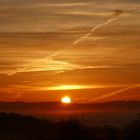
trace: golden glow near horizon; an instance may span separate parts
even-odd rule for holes
[[[46,89],[51,90],[68,90],[81,89],[82,87],[83,86],[75,85],[62,85],[60,86],[49,87]]]
[[[41,89],[46,90],[74,90],[83,89],[87,89],[94,88],[94,86],[82,85],[61,85],[59,86],[55,86],[44,88]]]
[[[62,98],[61,101],[62,103],[69,104],[71,103],[71,98],[67,96],[66,96]]]

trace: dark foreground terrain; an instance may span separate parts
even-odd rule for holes
[[[57,122],[63,120],[68,120],[72,118],[78,118],[84,125],[91,126],[91,127],[97,125],[97,126],[101,125],[109,125],[122,126],[127,124],[135,119],[137,115],[140,111],[140,102],[138,101],[126,101],[128,102],[123,101],[119,101],[117,102],[95,103],[79,104],[74,103],[68,105],[57,102],[43,102],[37,103],[31,102],[33,103],[17,102],[0,102],[0,112],[8,112],[6,113],[14,112],[18,114],[35,116],[38,117],[45,118],[53,122]]]
[[[122,127],[108,126],[94,126],[90,127],[82,125],[79,120],[74,119],[66,120],[68,121],[51,122],[45,119],[40,119],[35,117],[22,115],[13,113],[2,113],[4,112],[0,113],[0,140],[140,140],[140,117],[137,117],[137,119],[129,124]]]

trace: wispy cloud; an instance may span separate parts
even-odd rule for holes
[[[78,40],[74,41],[73,45],[75,45],[81,42],[82,41],[86,40],[91,34],[92,36],[92,33],[101,28],[113,22],[114,21],[118,20],[119,18],[118,17],[125,11],[121,10],[116,10],[113,14],[111,18],[105,22],[98,25],[94,27],[85,35],[80,37]]]
[[[73,45],[69,44],[71,45],[68,45],[62,49],[56,52],[49,56],[47,56],[41,59],[34,61],[27,65],[22,68],[20,68],[14,73],[13,74],[17,73],[18,72],[22,72],[26,71],[35,65],[39,63],[42,63],[42,61],[46,61],[49,62],[49,60],[53,58],[58,55],[59,55],[67,50],[71,49],[72,48],[76,45],[82,41],[87,39],[93,32],[102,27],[107,25],[112,22],[118,20],[118,17],[124,12],[121,10],[117,10],[113,13],[113,17],[110,17],[112,18],[108,20],[104,23],[98,25],[92,28],[86,35],[82,36],[78,39],[71,44]]]
[[[60,86],[56,86],[46,87],[38,88],[38,90],[45,90],[52,91],[50,90],[55,91],[60,91],[58,90],[62,91],[65,90],[63,91],[68,90],[77,90],[86,89],[90,89],[97,88],[97,86],[93,85],[58,85]]]
[[[122,85],[121,90],[113,92],[109,90],[110,91],[100,93],[106,95],[104,99],[118,95],[125,91],[129,91],[130,85],[135,85],[135,83],[139,83],[140,76],[139,75],[140,71],[139,66],[140,59],[139,50],[140,52],[139,42],[140,30],[139,25],[140,21],[139,16],[139,10],[140,8],[139,1],[129,1],[131,0],[122,1],[114,0],[113,2],[110,0],[90,0],[86,1],[76,0],[67,1],[49,0],[31,0],[27,1],[11,0],[0,0],[0,78],[0,82],[1,92],[7,93],[7,98],[9,99],[15,96],[16,97],[18,93],[23,93],[27,100],[28,96],[32,99],[34,95],[39,97],[42,91],[38,91],[39,94],[35,94],[35,87],[51,87],[57,85],[69,84],[76,85],[74,84],[85,85],[94,85],[94,83],[98,85],[110,84],[111,85]],[[88,89],[88,91],[90,98],[96,97],[92,94],[96,91],[89,91],[92,89]],[[30,96],[25,95],[27,91],[31,92],[33,90],[32,97]],[[82,100],[84,91],[81,91],[80,97]],[[48,91],[43,96],[48,95],[53,91]]]
[[[93,65],[95,66],[91,65],[90,67],[90,65],[74,64],[64,61],[57,60],[50,58],[49,60],[48,58],[46,59],[36,61],[36,63],[32,63],[32,65],[30,64],[31,65],[26,65],[22,68],[15,68],[17,69],[12,71],[6,72],[9,74],[7,75],[12,75],[18,72],[18,73],[23,72],[32,72],[41,71],[39,72],[44,71],[51,71],[55,73],[59,73],[67,71],[79,70],[82,71],[80,70],[91,69],[98,69],[115,68],[122,68],[125,66],[115,66],[107,65],[109,66],[105,65]]]
[[[80,6],[86,6],[90,4],[91,3],[85,2],[74,2],[76,3],[72,2],[74,3],[55,3],[43,4],[37,5],[43,7],[44,7],[48,6],[46,7],[74,7],[77,6],[75,7]]]
[[[65,12],[65,14],[70,15],[84,16],[93,16],[91,17],[96,16],[100,17],[101,15],[101,17],[104,16],[109,16],[113,13],[111,12],[94,12],[80,11],[73,11],[69,12]]]
[[[90,100],[90,102],[98,101],[102,100],[106,100],[106,98],[116,95],[129,90],[137,87],[140,87],[140,84],[135,84],[137,85],[134,85],[126,87],[120,89],[107,94],[106,94],[96,97],[95,98]]]

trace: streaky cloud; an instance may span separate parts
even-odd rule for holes
[[[104,99],[105,99],[112,96],[116,95],[125,91],[127,91],[134,88],[139,87],[140,87],[140,84],[135,84],[137,85],[128,86],[130,87],[125,87],[120,89],[107,94],[99,96],[89,101],[92,102],[98,101]]]
[[[88,37],[92,35],[92,33],[101,28],[108,25],[109,24],[119,19],[119,17],[123,14],[123,10],[117,10],[113,13],[112,17],[105,22],[98,25],[92,28],[86,35],[82,36],[72,43],[72,44],[62,48],[61,50],[56,52],[49,56],[47,56],[41,59],[39,59],[28,64],[22,68],[19,68],[18,70],[11,74],[9,75],[12,75],[16,73],[21,72],[27,71],[28,68],[37,63],[41,63],[41,61],[49,61],[50,59],[54,59],[54,57],[59,55],[67,50],[72,48],[74,47],[82,41],[86,40]],[[105,56],[100,56],[102,57],[97,60],[95,60],[95,62],[103,58]]]
[[[119,16],[124,13],[124,11],[120,9],[119,9],[115,10],[115,12],[113,14],[113,16]]]
[[[113,13],[112,17],[113,16],[112,18],[108,20],[104,23],[102,23],[92,28],[86,35],[82,36],[72,44],[75,45],[81,42],[82,41],[86,40],[90,35],[93,35],[91,34],[97,30],[97,29],[101,29],[100,28],[105,26],[113,22],[114,21],[118,20],[119,16],[121,16],[122,13],[123,15],[123,10],[117,10]]]

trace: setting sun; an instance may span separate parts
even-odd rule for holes
[[[62,98],[61,101],[63,103],[67,104],[71,103],[71,98],[67,96],[66,96]]]

